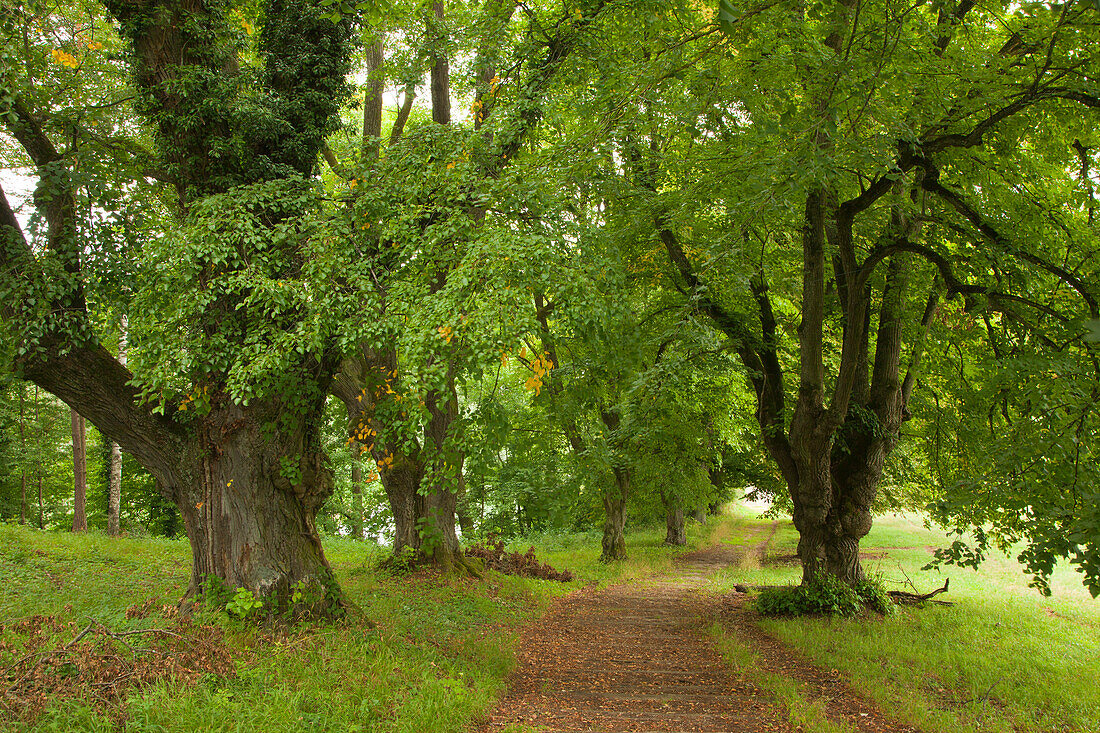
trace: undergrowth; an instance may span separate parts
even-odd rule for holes
[[[709,529],[695,526],[687,549],[662,548],[663,530],[647,529],[628,535],[629,560],[609,565],[599,563],[599,534],[550,533],[517,540],[501,554],[526,556],[532,545],[538,558],[575,575],[569,583],[490,572],[481,580],[451,576],[407,562],[381,567],[390,551],[373,543],[343,538],[324,538],[326,555],[353,611],[341,620],[293,622],[255,611],[253,599],[230,588],[230,604],[218,610],[199,606],[187,621],[173,614],[188,585],[191,553],[186,541],[108,537],[101,533],[48,532],[0,524],[0,677],[13,691],[0,711],[0,731],[125,731],[137,732],[331,730],[378,733],[460,732],[483,717],[494,704],[514,663],[513,645],[520,626],[545,611],[552,599],[590,582],[609,583],[663,571],[678,553],[699,545]]]
[[[891,614],[896,608],[880,579],[864,579],[854,584],[849,584],[833,575],[821,574],[806,584],[763,588],[753,603],[758,613],[765,616],[788,616],[821,615],[855,616],[866,608],[883,615]]]

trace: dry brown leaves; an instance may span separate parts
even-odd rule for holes
[[[111,716],[118,724],[126,720],[125,701],[129,692],[165,680],[190,686],[207,676],[229,676],[235,668],[232,650],[227,646],[221,629],[176,616],[174,607],[168,607],[171,619],[160,627],[116,632],[94,619],[83,625],[54,616],[33,616],[5,627],[0,625],[0,683],[0,721],[19,721],[32,724],[46,707],[64,700],[80,700]],[[153,601],[128,609],[127,618],[146,618],[157,603]]]
[[[475,557],[483,560],[486,567],[507,574],[568,582],[573,581],[573,575],[569,570],[559,571],[537,559],[533,546],[526,553],[506,552],[503,541],[490,538],[486,544],[475,544],[465,549],[464,554],[468,557]]]

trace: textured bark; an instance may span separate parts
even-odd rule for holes
[[[109,535],[116,536],[120,534],[120,515],[121,493],[122,461],[121,449],[116,442],[110,441],[110,459],[107,516],[108,522],[107,531]]]
[[[362,541],[364,537],[364,509],[362,493],[363,482],[362,469],[358,457],[358,444],[353,442],[353,449],[357,456],[352,465],[351,484],[352,505],[350,515],[350,528],[351,536]]]
[[[101,347],[80,349],[24,365],[26,375],[73,407],[79,407],[98,429],[133,455],[155,477],[163,493],[178,505],[190,541],[193,561],[188,597],[203,593],[206,576],[213,575],[227,588],[247,587],[261,597],[277,593],[280,602],[286,602],[295,586],[314,591],[306,596],[312,611],[328,611],[339,593],[324,558],[314,520],[317,510],[332,491],[332,480],[319,444],[319,404],[312,407],[298,430],[285,435],[271,428],[281,405],[259,401],[248,407],[215,407],[209,414],[195,420],[186,428],[167,417],[152,414],[139,406],[129,371]],[[281,476],[284,469],[295,475],[293,480]],[[228,404],[229,400],[221,396],[213,404]]]
[[[452,379],[447,392],[430,392],[424,401],[430,418],[424,427],[423,444],[413,441],[400,443],[392,437],[367,445],[379,466],[380,478],[388,498],[395,526],[393,550],[395,556],[410,548],[424,560],[448,570],[464,570],[476,575],[481,572],[464,558],[455,529],[457,496],[463,490],[462,467],[464,457],[460,451],[454,450],[448,437],[458,413],[457,395]],[[379,422],[378,409],[391,396],[387,389],[400,388],[396,380],[397,356],[393,349],[374,350],[364,346],[355,356],[345,359],[333,381],[332,393],[345,404],[352,433],[365,427],[373,435],[386,434],[385,426]]]
[[[71,528],[72,532],[82,532],[87,530],[86,507],[87,477],[86,425],[84,419],[74,408],[71,412],[72,444],[74,483],[74,514]]]
[[[677,546],[681,546],[687,544],[684,510],[679,506],[668,506],[666,509],[666,533],[665,544]]]
[[[449,125],[451,121],[451,105],[450,98],[449,65],[446,55],[438,51],[433,54],[430,81],[433,122],[440,124]],[[443,33],[444,7],[443,0],[433,0],[433,28],[434,42],[440,47],[444,46],[447,40]]]
[[[262,598],[274,597],[285,605],[295,590],[302,591],[309,611],[326,612],[341,599],[324,555],[315,522],[316,512],[333,490],[332,476],[320,447],[317,423],[306,420],[299,430],[274,432],[269,427],[280,406],[258,402],[246,407],[232,405],[216,408],[198,420],[197,441],[187,447],[182,462],[187,481],[177,485],[176,498],[191,544],[193,564],[189,595],[202,594],[207,576],[215,576],[227,589],[246,587]]]
[[[454,445],[452,431],[458,415],[458,400],[453,373],[448,376],[446,391],[430,391],[424,399],[430,417],[425,428],[424,446],[432,458],[421,498],[422,553],[434,564],[447,570],[462,568],[474,571],[465,561],[456,531],[456,513],[458,496],[464,492],[463,464],[465,455]]]
[[[21,526],[26,524],[27,511],[27,498],[26,494],[27,480],[27,472],[26,463],[27,453],[26,444],[25,423],[24,419],[25,415],[25,388],[23,384],[19,384],[19,427],[21,450],[21,501],[20,522]]]
[[[626,555],[625,536],[625,511],[630,485],[630,473],[628,469],[616,467],[613,471],[614,481],[604,492],[603,499],[605,518],[603,529],[601,561],[606,562],[625,559]]]
[[[369,161],[378,158],[382,125],[383,99],[385,88],[384,59],[384,50],[382,41],[376,41],[367,48],[365,56],[367,67],[367,83],[364,92],[363,153],[364,160]]]
[[[117,536],[120,532],[121,480],[122,476],[122,456],[120,446],[115,441],[110,441],[110,462],[108,496],[108,535]],[[119,363],[124,366],[126,365],[126,320],[123,316],[121,326],[121,336],[118,359]]]

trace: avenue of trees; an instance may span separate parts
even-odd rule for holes
[[[451,1],[235,0],[0,0],[1,308],[0,511],[7,520],[60,528],[71,515],[72,463],[64,464],[69,408],[92,424],[92,506],[107,505],[112,441],[123,454],[123,521],[171,535],[176,517],[194,552],[189,596],[202,594],[208,577],[285,602],[297,591],[325,607],[341,599],[319,541],[323,532],[387,537],[394,549],[456,572],[480,572],[463,554],[459,537],[601,527],[605,560],[625,556],[627,521],[664,521],[671,544],[684,542],[684,523],[747,488],[794,516],[805,582],[824,574],[860,581],[859,545],[877,509],[918,508],[959,535],[939,560],[975,564],[990,550],[1016,548],[1041,591],[1056,562],[1069,561],[1100,594],[1100,252],[1096,186],[1100,185],[1100,7],[1095,3],[976,3],[971,0],[720,0]]]

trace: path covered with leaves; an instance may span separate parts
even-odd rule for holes
[[[835,730],[854,730],[863,733],[912,732],[916,729],[894,723],[849,687],[839,674],[816,667],[791,648],[769,636],[754,624],[741,596],[720,597],[708,591],[707,577],[728,564],[739,564],[746,552],[762,556],[775,530],[764,527],[751,543],[740,546],[719,544],[682,557],[673,573],[653,580],[618,585],[598,591],[589,588],[561,600],[551,612],[531,626],[520,640],[517,669],[510,680],[508,693],[480,731],[585,731],[651,733],[796,731],[784,706],[754,683],[751,675],[733,671],[707,636],[705,629],[717,620],[751,645],[765,671],[792,677],[823,705]]]

